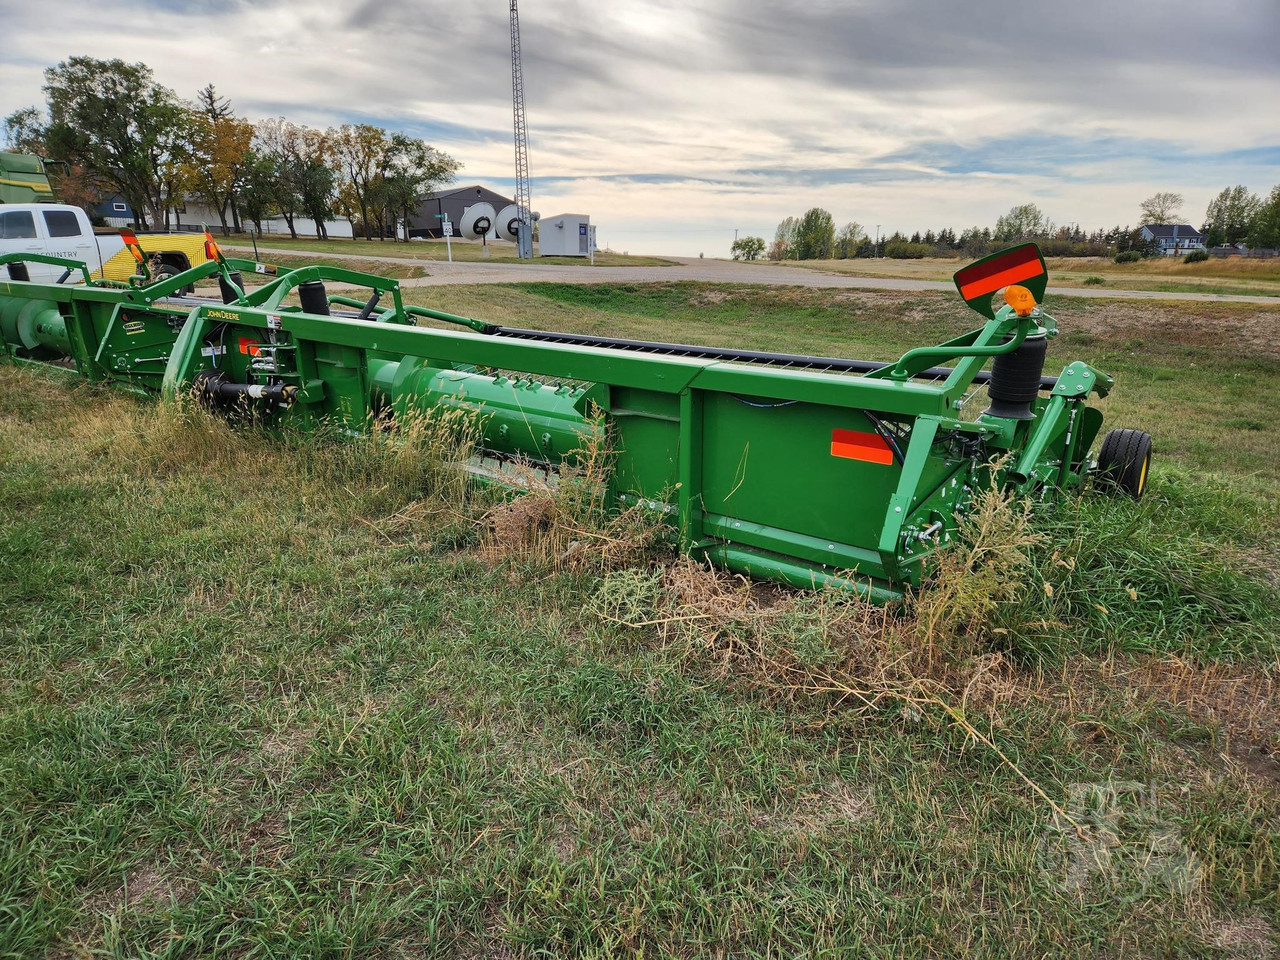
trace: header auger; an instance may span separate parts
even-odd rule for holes
[[[884,601],[921,582],[935,553],[948,546],[977,488],[989,482],[993,461],[1002,464],[997,481],[1023,494],[1041,496],[1082,487],[1093,477],[1137,497],[1144,491],[1151,452],[1148,435],[1130,429],[1109,434],[1095,463],[1089,454],[1104,419],[1087,398],[1107,395],[1113,380],[1082,361],[1071,361],[1056,378],[1043,376],[1046,345],[1057,325],[1041,308],[1048,274],[1037,246],[1027,243],[968,265],[954,277],[962,298],[986,319],[983,325],[940,345],[910,350],[892,364],[597,337],[504,327],[403,303],[398,282],[324,265],[287,271],[225,256],[209,238],[209,263],[157,282],[38,284],[23,280],[22,255],[0,258],[12,279],[0,282],[0,351],[17,361],[72,366],[80,376],[170,398],[192,393],[212,409],[247,411],[267,427],[305,431],[333,425],[353,435],[369,431],[381,416],[446,406],[474,413],[484,455],[523,458],[554,471],[603,423],[609,432],[614,464],[604,496],[614,505],[646,504],[674,526],[683,550],[735,571],[801,586],[837,583]],[[223,301],[175,296],[194,282],[217,278]],[[960,418],[975,385],[986,384],[991,405],[973,420]],[[247,292],[241,276],[252,270],[275,278]],[[328,292],[336,284],[365,291],[359,298]],[[416,326],[420,317],[445,323],[449,330]],[[67,261],[65,277],[84,276],[82,265]]]

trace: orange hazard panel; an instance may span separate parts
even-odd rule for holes
[[[893,463],[893,454],[891,449],[883,438],[878,433],[855,431],[837,428],[832,430],[831,452],[832,456],[858,460],[867,462],[887,465]]]
[[[1031,244],[1026,244],[1001,255],[981,261],[957,273],[956,278],[962,296],[967,302],[985,294],[990,294],[1003,287],[1021,282],[1041,275],[1045,272],[1037,248]]]
[[[242,337],[239,340],[239,349],[240,353],[252,356],[258,356],[260,351],[260,346],[259,341],[250,338]]]

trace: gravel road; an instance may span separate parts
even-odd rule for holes
[[[467,284],[542,282],[587,284],[604,283],[640,283],[689,281],[831,288],[850,288],[910,292],[931,291],[955,293],[955,286],[949,282],[894,278],[855,277],[801,268],[710,259],[670,257],[675,266],[601,266],[523,263],[448,262],[381,257],[353,254],[325,253],[325,259],[408,264],[423,267],[430,275],[401,281],[403,287]],[[1177,293],[1089,288],[1051,287],[1052,293],[1091,298],[1236,302],[1280,306],[1280,298],[1206,293]],[[250,247],[226,247],[237,252],[252,252]]]

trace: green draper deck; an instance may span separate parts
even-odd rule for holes
[[[1037,247],[1028,243],[977,262],[956,274],[957,288],[985,323],[939,346],[914,349],[889,364],[600,338],[503,327],[403,304],[398,282],[323,265],[292,270],[245,294],[238,281],[243,272],[276,273],[273,267],[223,257],[211,240],[212,262],[153,284],[144,274],[126,286],[90,281],[81,263],[19,255],[1,258],[12,278],[0,282],[0,353],[22,362],[56,362],[86,378],[171,398],[194,392],[212,407],[247,410],[268,427],[303,430],[335,425],[351,433],[368,432],[379,414],[447,406],[473,411],[486,453],[521,457],[551,467],[573,456],[587,432],[606,425],[615,457],[606,495],[614,505],[642,502],[669,519],[684,550],[735,571],[803,586],[837,582],[884,600],[921,581],[935,552],[948,545],[977,485],[989,482],[992,459],[1006,456],[998,481],[1030,495],[1080,487],[1096,467],[1089,455],[1103,416],[1085,403],[1091,394],[1105,395],[1113,381],[1081,360],[1069,363],[1055,379],[1042,377],[1044,342],[1057,328],[1040,307],[1048,275]],[[23,259],[57,263],[67,270],[62,284],[27,283]],[[983,382],[990,384],[991,407],[974,421],[959,419],[963,399]],[[217,275],[226,303],[177,296],[190,283]],[[328,293],[325,284],[363,288],[362,297]],[[1011,304],[994,311],[991,296],[1005,287]],[[1108,475],[1125,476],[1129,463],[1103,463]],[[446,322],[450,330],[416,326],[419,317]],[[304,306],[285,304],[294,293]]]

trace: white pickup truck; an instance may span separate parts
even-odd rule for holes
[[[0,205],[0,255],[19,253],[44,254],[84,262],[91,275],[126,282],[138,269],[120,234],[115,232],[96,233],[84,210],[76,206],[46,203]],[[153,277],[177,274],[207,260],[201,234],[139,234],[139,244],[149,259]],[[32,282],[56,283],[65,272],[62,267],[30,261],[26,267]],[[66,282],[75,282],[78,273],[68,278]]]

